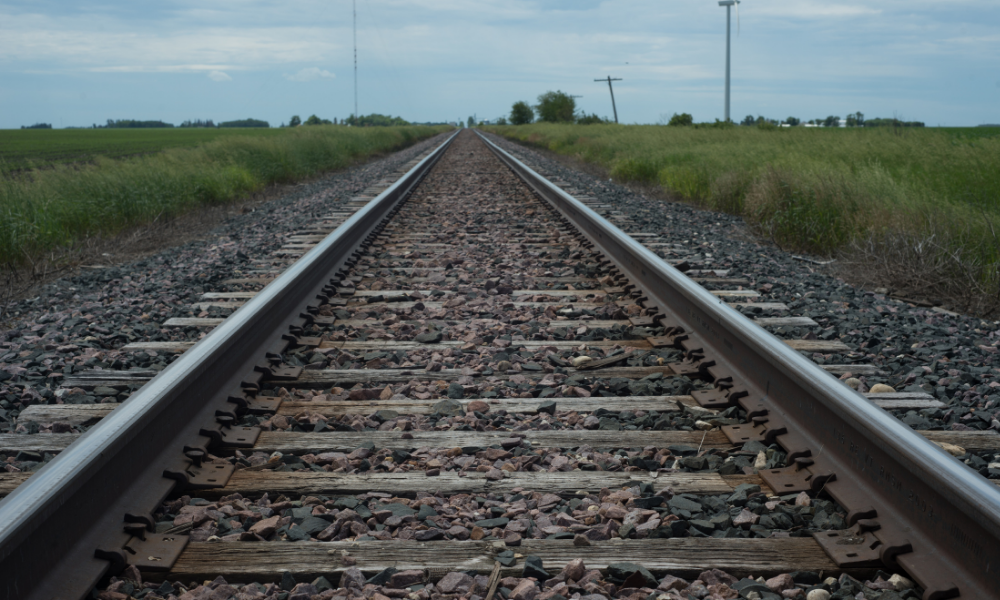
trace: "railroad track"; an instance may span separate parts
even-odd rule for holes
[[[171,320],[163,325],[212,332],[200,342],[139,343],[125,349],[180,354],[164,372],[97,370],[71,374],[63,384],[118,401],[137,389],[125,403],[34,405],[20,418],[74,425],[88,432],[0,436],[0,450],[61,454],[36,475],[0,475],[0,588],[8,598],[79,598],[99,584],[106,598],[207,597],[221,586],[254,582],[272,585],[241,589],[244,594],[287,592],[286,598],[372,596],[513,598],[694,596],[793,597],[824,588],[854,597],[865,579],[914,597],[906,582],[879,571],[904,573],[920,585],[925,598],[997,598],[998,496],[994,486],[923,439],[975,449],[998,450],[997,435],[966,432],[912,432],[881,409],[934,406],[934,399],[921,394],[858,395],[829,375],[876,369],[867,365],[814,365],[795,350],[837,351],[839,342],[779,340],[764,330],[808,324],[806,318],[782,315],[787,306],[757,302],[741,276],[684,259],[653,235],[626,236],[609,222],[628,223],[595,198],[575,198],[472,132],[463,132],[412,165],[398,182],[386,182],[295,236],[267,262],[202,297],[198,309],[236,313]]]

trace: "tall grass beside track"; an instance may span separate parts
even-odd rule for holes
[[[605,167],[615,180],[653,185],[701,207],[741,215],[752,229],[783,248],[841,258],[857,269],[866,269],[857,278],[895,289],[899,294],[938,300],[985,315],[1000,308],[1000,131],[961,129],[839,129],[734,127],[725,129],[651,126],[537,124],[487,128],[500,135]]]
[[[175,216],[200,206],[226,204],[272,184],[293,182],[352,164],[356,160],[394,150],[449,129],[445,127],[408,126],[404,127],[351,128],[332,126],[313,126],[285,130],[279,135],[236,135],[217,139],[196,147],[167,149],[157,153],[119,160],[97,157],[92,164],[63,165],[27,172],[7,173],[0,177],[0,263],[20,265],[42,252],[70,246],[87,237],[115,234],[129,227]]]

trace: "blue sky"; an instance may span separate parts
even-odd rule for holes
[[[57,127],[101,123],[110,118],[161,119],[177,124],[186,119],[261,118],[277,126],[294,114],[342,118],[354,112],[351,0],[266,2],[255,0],[105,0],[100,3],[35,0],[0,2],[0,129],[47,121]],[[556,89],[576,95],[579,109],[604,116],[612,115],[607,86],[592,80],[609,75],[624,79],[614,89],[622,123],[654,123],[675,112],[690,112],[699,122],[722,117],[726,10],[711,0],[358,0],[359,112],[398,115],[413,121],[454,121],[474,114],[489,119],[509,113],[511,104]],[[739,120],[746,114],[809,119],[856,112],[954,126],[1000,123],[1000,3],[995,0],[745,0],[740,7],[740,36],[733,22],[733,118]]]

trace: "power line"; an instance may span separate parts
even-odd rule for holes
[[[615,123],[618,124],[618,120],[616,106],[614,97],[613,92],[612,81],[621,81],[621,78],[613,78],[609,75],[606,79],[595,79],[594,82],[602,82],[607,81],[609,87],[613,108],[614,113]]]

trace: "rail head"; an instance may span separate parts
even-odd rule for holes
[[[790,434],[775,437],[779,445],[800,450],[813,465],[805,468],[814,475],[831,474],[823,488],[849,511],[849,525],[866,518],[875,531],[868,533],[878,540],[881,560],[889,566],[900,566],[925,588],[925,598],[975,598],[1000,597],[1000,579],[993,574],[1000,566],[1000,493],[996,486],[833,377],[765,330],[750,321],[575,198],[553,184],[477,131],[489,148],[522,179],[608,257],[655,306],[674,315],[677,324],[729,373],[748,384],[751,395],[756,394],[771,420],[786,424]]]
[[[454,139],[456,131],[394,184],[383,191],[206,336],[0,502],[0,598],[25,600],[84,597],[106,571],[110,563],[95,557],[95,550],[106,548],[120,549],[131,537],[123,529],[125,515],[148,515],[173,489],[175,482],[163,476],[163,471],[182,457],[183,447],[197,441],[205,424],[213,424],[217,410],[229,410],[228,396],[240,392],[241,384],[264,358],[264,350],[275,345],[295,322],[374,229],[378,227],[430,170]]]

